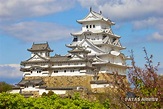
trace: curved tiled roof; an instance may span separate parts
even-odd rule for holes
[[[22,79],[17,85],[43,85],[44,83],[45,82],[41,79],[27,80]]]
[[[33,43],[32,47],[29,49],[27,50],[32,52],[33,51],[47,51],[52,52],[54,50],[51,50],[48,43],[41,43],[37,44]]]
[[[90,51],[89,51],[85,49],[83,49],[85,48],[81,46],[77,46],[77,47],[67,52],[72,53],[90,53]]]
[[[115,23],[110,20],[111,19],[105,18],[106,17],[102,16],[102,13],[98,13],[94,11],[90,10],[90,12],[85,18],[81,20],[77,20],[78,23],[81,23],[89,21],[95,21],[99,20],[104,21],[110,24],[110,25],[114,25]]]

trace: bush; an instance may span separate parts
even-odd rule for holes
[[[16,94],[4,93],[4,92],[0,94],[0,109],[61,109],[59,108],[66,109],[98,109],[108,109],[108,107],[106,108],[106,105],[104,108],[104,105],[99,103],[100,102],[90,102],[90,101],[79,98],[78,99],[62,98],[55,94],[54,94],[50,96],[35,98],[29,97],[31,98],[25,98],[21,95],[20,94]],[[50,91],[49,93],[51,93]]]
[[[3,92],[4,92],[8,91],[12,89],[12,86],[4,82],[0,82],[0,93]]]

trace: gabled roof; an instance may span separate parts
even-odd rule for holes
[[[32,57],[25,61],[22,61],[21,64],[23,64],[33,62],[46,62],[50,60],[43,57],[36,53],[34,53],[36,54],[32,56]],[[34,59],[35,55],[36,56],[41,60],[31,60]]]
[[[89,53],[91,52],[85,49],[85,48],[81,46],[78,46],[73,49],[67,52],[72,53]]]
[[[37,44],[33,43],[32,47],[29,49],[26,50],[33,52],[34,51],[47,51],[52,52],[54,50],[51,50],[48,43],[41,43]]]
[[[126,56],[122,53],[120,53],[120,57],[121,55],[123,59],[124,58],[126,60],[131,60],[131,57]]]
[[[77,20],[77,22],[82,24],[82,23],[90,21],[104,21],[109,24],[112,25],[114,25],[114,21],[113,23],[110,19],[104,17],[103,15],[102,17],[102,12],[98,13],[94,11],[93,12],[91,8],[90,11],[88,15],[83,19],[81,20]]]
[[[96,49],[99,53],[105,53],[103,50],[100,49],[100,48],[94,45],[92,42],[87,39],[83,39],[82,42],[79,44],[79,46],[82,46],[83,43],[86,42],[87,44],[90,45],[91,47],[89,47],[89,48],[93,48]],[[88,47],[87,48],[88,48]]]
[[[73,57],[69,60],[86,60],[86,58],[79,56],[81,55],[75,54],[70,57]]]
[[[53,62],[66,62],[79,61],[84,61],[88,60],[78,55],[75,55],[76,56],[79,58],[78,60],[74,59],[73,61],[74,55],[69,55],[70,56],[54,56],[50,58],[50,61]]]
[[[95,34],[100,33],[105,33],[105,29],[101,29],[97,30],[93,30],[81,31],[75,33],[71,33],[72,36],[77,36],[88,33],[91,34],[89,33],[93,34],[91,33]]]
[[[94,57],[93,61],[100,62],[108,62],[103,60],[97,56],[95,56],[95,59]]]

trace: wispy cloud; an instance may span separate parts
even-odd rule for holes
[[[123,21],[134,20],[142,19],[147,18],[153,16],[162,16],[163,14],[160,10],[162,7],[162,0],[154,0],[156,1],[150,0],[142,0],[144,1],[138,0],[101,0],[103,1],[99,0],[78,0],[81,4],[82,6],[87,7],[92,6],[99,10],[100,12],[100,9],[103,13],[104,14],[112,19],[115,19]]]
[[[20,72],[20,65],[18,64],[4,64],[0,65],[0,77],[3,78],[1,77],[5,78],[12,79],[18,78],[21,78],[23,74],[24,73]]]
[[[68,0],[0,0],[0,21],[13,20],[17,20],[23,18],[34,17],[46,15],[62,11],[69,9],[74,6],[74,0],[71,0],[71,2]]]
[[[71,28],[65,27],[57,24],[44,22],[21,22],[19,23],[7,25],[0,27],[1,28],[2,34],[6,34],[17,38],[27,42],[44,41],[52,41],[66,38],[70,36],[70,32],[71,32],[75,31]]]
[[[134,21],[133,23],[134,29],[139,30],[144,28],[147,29],[151,29],[152,28],[157,30],[158,31],[153,33],[153,34],[147,36],[149,37],[146,37],[146,41],[152,41],[159,42],[163,42],[163,27],[162,23],[163,21],[163,17],[161,18],[162,17],[155,18],[157,17],[151,17],[153,18],[143,19],[145,20]]]
[[[158,18],[154,17],[149,17],[151,18],[140,20],[138,20],[133,22],[134,26],[134,29],[137,29],[150,28],[158,26],[156,25],[160,20]]]
[[[148,37],[149,42],[150,41],[163,42],[163,34],[161,34],[157,32],[153,33],[150,37]]]

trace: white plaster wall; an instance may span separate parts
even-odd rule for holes
[[[24,91],[39,91],[39,89],[35,87],[31,86],[27,86],[29,87],[25,87],[25,88],[21,90]]]
[[[96,30],[101,29],[101,26],[99,22],[95,22],[91,21],[92,22],[83,23],[82,26],[82,30],[83,32],[88,30],[93,31],[91,30]],[[86,25],[88,25],[88,28],[86,28]],[[93,28],[93,25],[95,25],[95,28]],[[91,29],[90,26],[90,25],[92,25]]]
[[[103,45],[102,47],[101,45],[101,49],[107,53],[109,53],[110,52],[112,48],[107,45]]]
[[[58,72],[60,73],[52,73],[51,77],[52,76],[82,76],[87,74],[85,73],[74,73],[76,72],[68,73],[64,73]]]
[[[24,77],[25,76],[48,76],[49,72],[50,71],[41,71],[41,73],[37,73],[37,71],[32,71],[32,73],[30,72],[24,72]],[[31,74],[29,75],[25,75],[26,74]]]
[[[66,90],[51,90],[39,89],[39,95],[43,95],[41,94],[45,92],[46,93],[48,93],[50,91],[52,91],[56,94],[66,94]]]
[[[66,90],[51,90],[56,94],[66,94]]]
[[[41,94],[45,92],[46,93],[48,93],[48,90],[43,89],[39,89],[39,95],[43,95]]]
[[[114,87],[110,84],[91,84],[91,88],[101,88],[110,87]]]
[[[14,89],[9,92],[11,93],[19,93],[20,91],[20,89]]]

